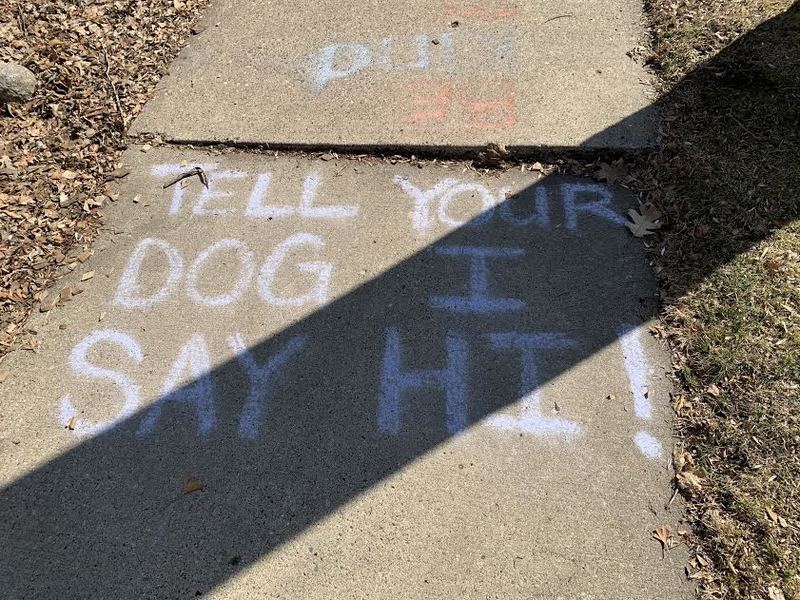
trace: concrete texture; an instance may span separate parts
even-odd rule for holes
[[[73,273],[81,294],[30,323],[40,342],[38,352],[16,352],[2,366],[12,374],[0,387],[0,587],[7,598],[326,598],[452,598],[661,600],[692,597],[681,571],[687,552],[680,544],[663,558],[650,532],[665,523],[676,535],[680,501],[665,509],[670,497],[669,356],[645,330],[655,312],[654,285],[639,244],[618,221],[634,198],[619,188],[516,171],[483,178],[457,164],[450,167],[273,157],[156,148],[126,155],[132,169],[108,218],[109,229],[93,257]],[[209,191],[194,177],[183,187],[161,189],[172,175],[198,162],[210,171]],[[493,248],[482,279],[475,248]],[[144,239],[153,240],[137,266],[130,265]],[[203,491],[181,491],[191,476],[202,481]],[[522,361],[521,339],[539,347]],[[318,282],[330,272],[327,290]]]
[[[633,149],[651,146],[655,139],[654,113],[649,108],[645,72],[628,54],[643,36],[640,0],[569,0],[562,2],[503,0],[437,0],[408,3],[389,2],[345,3],[335,0],[293,1],[219,0],[209,10],[195,36],[159,85],[158,94],[133,125],[133,133],[156,133],[168,140],[187,142],[212,141],[329,148],[445,148],[450,151],[484,147],[490,141],[513,148],[598,148]]]

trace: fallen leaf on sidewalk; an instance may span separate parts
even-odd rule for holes
[[[203,483],[199,478],[195,477],[190,477],[184,482],[183,487],[183,493],[188,494],[197,491],[203,491]]]
[[[92,270],[87,272],[82,275],[81,280],[81,281],[85,281],[90,279],[94,277],[96,271]]]
[[[654,234],[655,230],[659,229],[661,226],[660,218],[664,215],[650,203],[640,204],[639,213],[634,209],[629,209],[628,214],[632,221],[624,223],[635,237],[642,237]]]
[[[510,158],[510,153],[505,146],[497,143],[489,143],[484,150],[478,153],[477,157],[473,163],[476,168],[484,168],[491,169],[504,168],[506,165],[506,160]]]
[[[671,542],[672,536],[669,529],[665,526],[661,526],[652,532],[652,537],[660,542],[662,551],[662,558],[664,558],[666,549],[671,548]]]
[[[40,312],[48,312],[54,309],[56,305],[59,300],[59,295],[57,294],[53,296],[48,296],[43,299],[40,303],[39,308]]]
[[[609,184],[613,184],[624,179],[628,174],[628,168],[624,160],[621,158],[611,164],[603,162],[599,163],[598,170],[594,172],[595,179],[606,182]]]

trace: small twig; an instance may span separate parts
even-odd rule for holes
[[[756,138],[758,137],[738,119],[735,115],[731,114],[730,113],[730,118],[737,124],[747,133],[753,137]]]
[[[24,19],[24,14],[22,8],[18,4],[16,8],[17,10],[17,21],[18,19],[20,29],[23,34],[26,38],[28,35],[27,28]]]
[[[103,48],[102,52],[105,64],[105,74],[111,89],[117,110],[119,114],[123,132],[127,126],[127,120],[124,114],[119,97],[116,87],[111,77],[109,60],[105,48]]]
[[[181,174],[167,184],[163,185],[163,189],[166,189],[172,186],[185,179],[196,175],[200,180],[204,186],[208,189],[208,180],[204,171],[201,166],[197,166]]]
[[[549,18],[540,24],[543,25],[550,22],[558,19],[570,17],[574,17],[574,14],[570,13],[559,15]]]
[[[669,510],[672,504],[679,492],[677,486],[674,490],[672,495],[669,501],[665,507],[665,509]]]

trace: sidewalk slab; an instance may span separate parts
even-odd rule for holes
[[[293,1],[232,0],[213,4],[199,29],[159,85],[156,97],[133,124],[132,133],[154,133],[172,141],[266,144],[278,147],[318,148],[447,149],[451,151],[481,148],[491,141],[519,150],[539,148],[585,148],[638,149],[652,146],[655,140],[655,116],[649,104],[646,72],[629,55],[643,37],[640,0],[572,0],[556,3],[539,0],[436,0],[407,3],[390,2],[346,3],[331,0]]]
[[[0,588],[12,598],[333,598],[680,599],[694,597],[681,572],[687,556],[682,544],[663,555],[651,532],[664,524],[676,533],[680,499],[671,507],[669,355],[646,330],[656,311],[655,286],[638,242],[623,225],[621,215],[636,199],[626,191],[589,181],[516,171],[482,176],[459,164],[395,164],[363,160],[314,161],[246,153],[220,154],[161,147],[126,154],[130,169],[94,256],[77,267],[69,284],[84,291],[30,322],[38,341],[37,352],[13,352],[2,365],[12,375],[0,385]],[[165,189],[169,180],[198,163],[209,173],[208,189],[195,177]]]

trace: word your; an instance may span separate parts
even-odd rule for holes
[[[333,266],[329,263],[318,261],[299,261],[294,266],[298,271],[313,276],[313,287],[303,295],[281,296],[275,290],[275,280],[291,252],[301,249],[317,251],[325,247],[323,240],[314,234],[299,233],[290,236],[276,246],[263,262],[256,277],[256,260],[254,252],[242,241],[228,238],[217,241],[199,253],[188,269],[184,269],[184,260],[179,250],[164,240],[153,238],[142,239],[134,249],[120,279],[114,300],[117,305],[130,309],[147,309],[169,299],[178,288],[185,275],[186,295],[197,305],[211,307],[222,307],[237,302],[250,286],[254,276],[259,297],[269,305],[283,307],[296,307],[308,304],[321,305],[326,302]],[[236,278],[226,291],[213,294],[202,292],[199,282],[208,264],[220,255],[234,255],[236,263]],[[167,270],[161,286],[157,290],[147,293],[142,292],[141,276],[145,260],[158,255],[166,259]]]
[[[319,92],[323,90],[333,81],[347,79],[370,71],[397,72],[424,72],[439,70],[449,73],[468,71],[494,73],[502,69],[510,69],[513,65],[516,45],[513,29],[501,33],[474,31],[455,32],[448,31],[433,35],[421,34],[405,38],[384,37],[376,44],[364,42],[346,42],[329,44],[309,57],[311,68],[311,82],[314,89]]]
[[[478,95],[471,84],[461,84],[457,86],[454,82],[441,81],[437,82],[418,82],[411,84],[413,111],[402,120],[406,123],[416,124],[434,121],[438,122],[457,119],[470,127],[482,129],[493,129],[511,127],[517,124],[518,120],[516,104],[516,87],[512,82],[504,81],[489,87],[497,93],[489,97]]]
[[[533,189],[535,195],[531,213],[523,216],[515,215],[508,200],[510,190],[505,187],[494,193],[482,184],[446,178],[426,189],[415,185],[406,176],[396,175],[394,181],[415,203],[411,214],[413,230],[422,232],[431,230],[437,221],[450,227],[479,226],[486,224],[497,214],[506,222],[515,226],[535,225],[548,228],[552,223],[552,210],[548,190],[542,185]],[[562,203],[564,226],[569,232],[577,232],[580,217],[587,216],[597,217],[616,225],[622,225],[625,221],[613,207],[613,193],[605,186],[593,183],[563,183],[558,186]],[[476,198],[482,210],[479,215],[470,219],[459,219],[452,216],[450,207],[458,201],[474,201]]]

